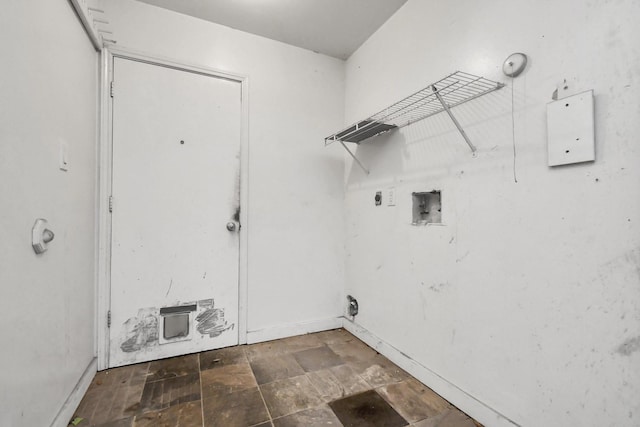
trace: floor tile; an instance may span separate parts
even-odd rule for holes
[[[301,375],[305,373],[293,356],[288,354],[278,356],[259,358],[251,362],[251,367],[252,369],[258,384],[265,384],[273,381],[290,378]]]
[[[198,373],[183,376],[171,378],[164,380],[149,382],[145,384],[140,402],[135,413],[140,414],[151,411],[155,411],[192,401],[200,400],[200,381]]]
[[[144,386],[142,384],[129,387],[112,386],[110,387],[99,386],[88,390],[76,411],[74,416],[85,418],[90,425],[98,425],[113,421],[116,421],[133,416],[136,412],[136,405],[140,400]]]
[[[258,358],[269,357],[277,356],[282,355],[289,353],[289,350],[286,345],[285,340],[276,340],[254,344],[249,345],[245,347],[245,353],[249,361],[252,361]]]
[[[275,419],[273,423],[275,427],[281,427],[322,426],[329,426],[338,427],[343,425],[331,409],[326,404],[318,407],[295,413],[290,415]]]
[[[149,363],[143,363],[141,364],[131,365],[98,372],[91,383],[91,387],[96,387],[100,386],[104,387],[115,386],[128,386],[141,384],[145,383],[149,366]]]
[[[445,411],[437,416],[420,421],[414,424],[415,427],[475,427],[479,424],[474,423],[474,421],[465,414],[455,408]]]
[[[451,405],[445,400],[430,389],[414,379],[410,379],[379,388],[377,391],[406,419],[411,422],[415,422],[441,414],[451,409]]]
[[[200,370],[203,371],[208,369],[212,369],[228,365],[244,363],[249,363],[244,351],[244,346],[237,346],[204,352],[199,354],[200,360]]]
[[[320,341],[326,344],[335,344],[347,342],[357,339],[350,333],[343,329],[335,329],[333,330],[325,331],[314,334],[318,339]]]
[[[149,370],[146,382],[155,381],[197,373],[199,370],[198,354],[191,354],[189,355],[160,360],[151,362],[149,366]]]
[[[246,427],[264,423],[269,421],[269,415],[257,386],[249,389],[228,393],[221,388],[216,391],[203,397],[204,426],[237,427]]]
[[[128,417],[128,418],[112,421],[97,425],[94,426],[96,427],[130,427],[132,426],[134,421],[134,417]],[[82,426],[82,424],[79,425]]]
[[[413,427],[483,427],[342,328],[246,346],[238,346],[112,369],[97,373],[74,415],[84,418],[83,425],[90,427],[170,426],[275,427],[298,426],[376,426],[381,425],[398,426],[413,422]],[[351,412],[352,418],[341,421],[333,410],[333,405],[343,415]]]
[[[327,346],[324,346],[293,353],[293,355],[298,363],[306,372],[310,372],[328,368],[335,366],[344,364],[343,360]]]
[[[202,391],[204,395],[213,392],[225,391],[229,393],[246,389],[256,387],[257,383],[249,364],[243,363],[241,364],[236,364],[223,366],[219,368],[206,370],[200,373],[202,384]]]
[[[272,418],[276,418],[315,407],[323,402],[314,387],[306,376],[299,376],[294,378],[273,382],[260,386],[261,391]]]
[[[352,336],[352,341],[341,341],[333,343],[328,343],[328,346],[343,360],[348,363],[363,362],[370,361],[378,355],[376,351],[365,344],[363,342]]]
[[[284,350],[287,352],[293,353],[318,347],[325,345],[319,338],[316,334],[305,334],[284,339]]]
[[[136,416],[133,425],[137,427],[197,427],[202,426],[202,411],[200,401],[193,401],[180,404],[162,410],[150,412]]]
[[[365,392],[331,402],[329,405],[341,422],[346,427],[399,427],[408,425],[407,421],[401,416],[374,390],[370,390]]]
[[[394,383],[402,381],[410,377],[407,373],[388,360],[388,359],[381,355],[377,355],[368,361],[351,363],[348,365],[369,384],[374,388],[385,386]]]
[[[347,365],[342,365],[331,368],[308,373],[307,376],[316,389],[323,400],[327,402],[362,392],[371,388],[368,384]]]

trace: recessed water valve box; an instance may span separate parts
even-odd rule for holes
[[[442,224],[442,218],[441,191],[432,191],[430,192],[414,192],[412,195],[413,203],[412,216],[412,224],[415,225],[438,224]]]

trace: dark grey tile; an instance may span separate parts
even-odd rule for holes
[[[318,407],[295,413],[290,415],[275,419],[273,423],[275,427],[289,427],[312,426],[328,426],[337,427],[342,426],[342,424],[331,409],[326,404]]]
[[[190,427],[203,426],[201,401],[193,401],[172,406],[161,410],[149,412],[136,416],[133,425],[136,427],[174,427],[179,426]]]
[[[198,354],[191,354],[189,355],[154,361],[150,363],[147,379],[147,382],[155,381],[187,375],[198,373],[199,369]]]
[[[365,392],[331,402],[329,405],[338,418],[345,427],[399,427],[408,425],[407,421],[401,416],[377,393],[373,389]]]
[[[411,422],[415,422],[441,414],[451,409],[451,405],[445,400],[429,388],[412,378],[382,387],[377,390],[404,418]]]
[[[276,418],[300,411],[312,408],[321,404],[322,400],[314,387],[306,376],[300,376],[292,378],[273,382],[260,386],[261,391],[272,418]]]
[[[304,374],[304,371],[296,361],[296,360],[291,354],[287,354],[283,355],[256,359],[251,362],[251,367],[252,369],[258,384],[265,384],[273,381],[290,378]]]
[[[237,346],[215,350],[200,353],[200,370],[203,371],[209,369],[213,369],[228,365],[244,363],[248,363],[248,361],[244,351],[244,346]]]
[[[328,368],[344,364],[344,361],[327,346],[323,345],[324,346],[293,353],[293,355],[298,363],[306,372],[310,372]]]
[[[264,423],[269,421],[269,415],[259,391],[258,387],[251,388],[229,393],[222,389],[218,389],[211,393],[204,396],[203,401],[204,425],[209,426],[232,427],[246,427]]]

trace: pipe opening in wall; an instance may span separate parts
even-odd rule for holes
[[[412,207],[412,224],[415,225],[438,224],[442,224],[442,218],[441,191],[432,191],[430,192],[416,192],[412,193],[413,204]]]
[[[348,305],[348,312],[349,316],[354,317],[358,314],[359,308],[358,303],[356,299],[350,295],[347,295]]]

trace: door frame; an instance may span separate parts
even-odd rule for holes
[[[108,369],[110,337],[108,323],[108,313],[110,309],[111,281],[111,245],[112,241],[111,216],[109,209],[109,197],[112,192],[112,129],[113,119],[112,115],[113,99],[110,95],[114,58],[120,58],[197,74],[234,81],[241,84],[241,124],[240,147],[240,201],[239,260],[238,293],[238,344],[247,344],[248,272],[248,199],[249,189],[248,185],[249,145],[249,77],[192,64],[181,62],[128,49],[115,48],[111,46],[101,51],[100,90],[100,132],[98,140],[97,206],[96,291],[96,311],[95,329],[98,370]]]

